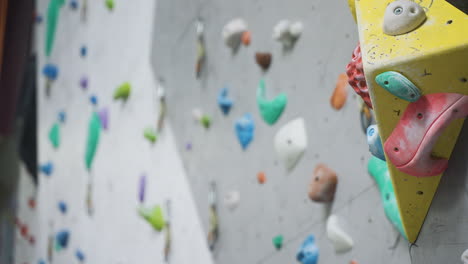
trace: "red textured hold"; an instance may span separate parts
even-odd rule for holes
[[[351,62],[346,66],[346,72],[348,77],[348,81],[358,95],[362,97],[367,106],[372,109],[372,103],[370,99],[368,88],[364,73],[360,44],[358,43],[357,47],[353,51]]]
[[[28,227],[27,225],[23,225],[22,227],[21,225],[20,232],[23,237],[27,237],[28,235]]]

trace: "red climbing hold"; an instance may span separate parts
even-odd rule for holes
[[[28,236],[28,229],[27,225],[22,225],[20,229],[20,232],[21,236],[26,237]]]
[[[34,198],[30,198],[28,201],[28,205],[31,209],[35,209],[36,205],[36,202]]]
[[[353,51],[351,62],[346,66],[346,72],[348,77],[348,81],[358,95],[361,96],[365,103],[372,109],[372,103],[370,99],[368,88],[364,73],[362,59],[360,44],[358,43],[357,47]]]

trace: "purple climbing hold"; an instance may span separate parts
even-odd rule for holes
[[[40,171],[48,176],[49,176],[53,173],[53,169],[54,167],[52,163],[52,162],[48,161],[50,162],[43,163],[45,164],[40,165]]]
[[[143,203],[145,198],[146,181],[146,175],[144,174],[142,174],[140,178],[139,187],[139,199],[140,203]]]
[[[193,148],[192,143],[188,142],[187,144],[186,142],[186,150],[188,151],[192,150],[192,146]]]
[[[86,90],[88,87],[88,78],[84,76],[80,79],[80,87],[84,90]]]
[[[109,121],[109,113],[108,108],[102,108],[98,113],[99,118],[102,126],[104,130],[106,130],[108,129]]]

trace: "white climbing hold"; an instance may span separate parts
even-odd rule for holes
[[[300,36],[302,33],[304,28],[303,23],[302,23],[298,21],[293,23],[288,20],[282,20],[277,23],[273,30],[273,39],[274,39],[280,42],[286,47],[291,47],[294,43]]]
[[[344,231],[342,229],[339,225],[338,221],[338,217],[335,215],[330,215],[328,218],[327,222],[326,227],[327,236],[334,246],[336,252],[338,253],[345,252],[351,250],[354,244],[354,243],[351,237]]]
[[[307,136],[305,128],[305,123],[303,118],[297,118],[283,126],[277,133],[274,140],[274,144],[276,152],[279,157],[283,162],[288,170],[292,170],[302,156],[307,146]]]
[[[414,30],[418,27],[424,22],[426,18],[426,14],[423,8],[418,4],[414,2],[407,0],[398,0],[393,2],[388,5],[385,11],[383,22],[383,31],[385,34],[394,36],[404,34],[410,32]]]
[[[227,208],[231,210],[234,210],[238,205],[240,201],[240,193],[237,191],[229,191],[224,197],[224,203]]]
[[[461,258],[461,260],[463,264],[468,264],[468,249],[467,249],[462,253]]]
[[[290,33],[292,37],[297,38],[299,38],[303,32],[304,26],[302,22],[297,21],[297,22],[291,24],[289,30]]]
[[[196,121],[200,121],[203,115],[203,113],[201,109],[197,108],[196,108],[192,110],[192,115],[195,120]]]
[[[241,42],[241,37],[244,32],[248,30],[248,28],[247,24],[244,20],[240,18],[236,18],[227,23],[224,27],[222,31],[222,36],[224,40],[226,45],[232,49],[237,49]]]

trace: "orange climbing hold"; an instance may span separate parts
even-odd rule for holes
[[[259,172],[257,175],[257,179],[260,184],[264,184],[266,181],[266,176],[264,172]]]
[[[334,109],[339,110],[343,107],[346,102],[347,98],[347,90],[348,78],[346,74],[342,73],[338,77],[334,91],[330,99],[330,101],[331,105]]]
[[[357,261],[353,260],[349,263],[352,264],[359,264]]]
[[[243,44],[243,45],[248,46],[250,45],[251,41],[251,35],[250,31],[246,31],[244,32],[243,32],[241,36],[241,40]]]

